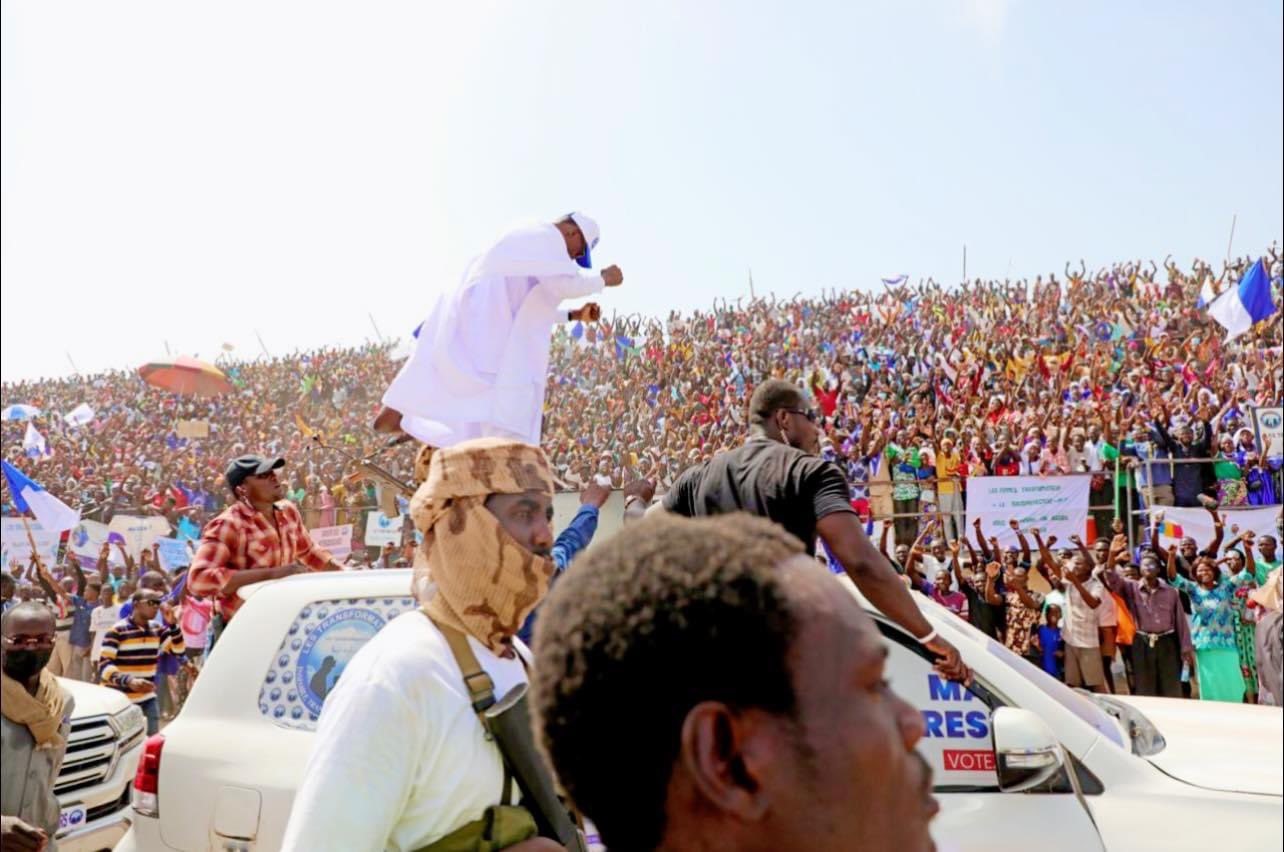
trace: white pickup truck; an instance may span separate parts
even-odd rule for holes
[[[54,788],[61,807],[60,825],[56,836],[59,852],[101,852],[112,849],[129,829],[131,786],[142,751],[146,725],[144,714],[119,691],[79,681],[59,678],[60,683],[74,696],[75,707],[66,754]]]
[[[921,708],[927,732],[920,749],[934,766],[941,811],[932,828],[941,848],[992,851],[1035,848],[1073,852],[1097,849],[1279,850],[1284,843],[1284,716],[1279,709],[1183,700],[1093,697],[1069,689],[924,597],[919,604],[932,625],[957,646],[976,677],[971,690],[938,679],[918,645],[865,604],[888,640],[893,688]],[[412,608],[409,571],[303,575],[245,589],[247,600],[210,659],[179,717],[147,743],[135,785],[133,825],[116,852],[160,852],[164,850],[276,850],[280,844],[325,696],[357,649],[389,621]]]

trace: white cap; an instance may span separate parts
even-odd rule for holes
[[[575,260],[579,265],[585,268],[592,268],[591,252],[596,246],[600,238],[600,229],[595,220],[580,212],[571,212],[568,217],[580,230],[584,238],[586,247],[583,255]]]

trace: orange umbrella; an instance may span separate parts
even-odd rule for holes
[[[233,387],[224,374],[217,367],[187,356],[181,356],[171,361],[158,361],[148,363],[139,368],[139,374],[147,383],[164,390],[184,395],[213,396],[233,391]]]

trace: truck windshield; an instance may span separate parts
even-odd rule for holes
[[[1118,723],[1094,701],[1070,688],[998,642],[981,634],[969,625],[964,625],[980,636],[985,643],[988,652],[1004,661],[1044,693],[1090,725],[1106,739],[1122,748],[1128,748]]]

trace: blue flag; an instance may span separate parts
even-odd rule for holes
[[[1246,272],[1235,287],[1229,288],[1216,298],[1208,308],[1208,313],[1228,331],[1226,340],[1230,340],[1249,330],[1254,324],[1270,317],[1278,310],[1271,297],[1270,281],[1263,262],[1260,258]]]
[[[31,512],[45,531],[58,532],[74,528],[80,519],[80,513],[58,499],[7,461],[3,461],[3,475],[8,485],[15,508],[20,512]]]

